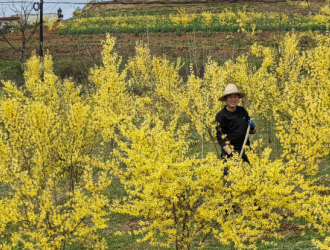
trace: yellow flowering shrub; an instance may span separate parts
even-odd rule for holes
[[[42,62],[35,54],[26,64],[25,79],[25,91],[20,90],[11,82],[5,82],[4,93],[0,103],[0,184],[7,187],[8,194],[0,197],[0,249],[11,249],[19,245],[27,249],[65,249],[66,245],[79,242],[90,248],[107,250],[106,241],[99,236],[97,231],[106,227],[109,201],[103,192],[111,183],[111,162],[110,153],[105,153],[102,145],[114,137],[114,125],[125,118],[125,111],[120,104],[126,104],[124,89],[121,85],[123,76],[115,73],[118,67],[115,54],[111,54],[111,45],[114,40],[109,38],[104,47],[103,68],[97,68],[91,73],[91,78],[95,83],[97,90],[84,93],[69,80],[63,81],[54,75],[51,56],[47,54]],[[95,79],[97,73],[99,78]]]
[[[201,17],[202,15],[202,21],[207,27],[210,26],[213,20],[213,16],[211,12],[202,12]]]
[[[226,8],[225,8],[223,12],[218,15],[219,20],[221,24],[225,24],[229,21],[231,21],[236,19],[236,13],[235,13],[231,11]]]
[[[91,97],[93,100],[93,105],[95,106],[95,110],[94,114],[100,122],[100,126],[102,129],[102,136],[106,139],[113,139],[116,135],[114,133],[117,125],[122,121],[130,118],[134,113],[130,96],[126,90],[126,70],[120,72],[119,67],[121,63],[121,58],[114,52],[115,38],[111,38],[108,34],[106,40],[102,43],[104,44],[102,53],[103,65],[101,66],[97,66],[91,69],[89,77],[89,81],[95,86],[95,91]]]
[[[53,29],[55,24],[56,24],[57,19],[56,18],[52,18],[49,22],[48,26],[50,31],[51,30]]]
[[[306,171],[311,174],[316,171],[318,159],[319,159],[329,154],[329,125],[330,119],[328,115],[328,109],[330,105],[328,83],[329,74],[328,70],[329,64],[328,60],[329,52],[327,48],[330,41],[328,37],[322,36],[317,36],[318,47],[302,52],[298,48],[300,36],[294,34],[286,36],[281,45],[282,51],[277,60],[275,53],[264,54],[264,61],[261,68],[246,76],[246,81],[251,86],[245,86],[246,91],[250,94],[253,105],[256,113],[264,115],[266,119],[270,110],[278,132],[278,136],[283,148],[283,154],[293,165],[305,163],[310,167]],[[262,89],[261,93],[257,90]],[[254,53],[258,53],[255,49]]]
[[[163,121],[168,124],[172,116],[180,113],[182,109],[181,106],[185,106],[185,99],[182,98],[182,80],[179,74],[179,71],[182,65],[179,57],[175,63],[171,62],[164,57],[151,57],[149,48],[144,43],[137,43],[136,50],[136,55],[130,59],[127,68],[127,73],[129,77],[129,82],[132,93],[132,98],[134,102],[135,111],[137,117],[142,116],[149,115],[153,118],[156,114]],[[138,95],[134,94],[136,92],[142,92]]]
[[[114,150],[118,161],[118,175],[125,187],[128,197],[114,203],[114,211],[141,218],[140,227],[131,233],[143,235],[142,242],[147,241],[156,246],[169,247],[174,246],[178,249],[188,249],[194,240],[199,239],[201,248],[208,235],[214,237],[224,244],[234,242],[237,248],[254,248],[257,241],[266,237],[280,237],[277,232],[285,216],[303,218],[321,233],[328,231],[329,214],[328,207],[330,198],[320,196],[318,192],[328,190],[305,177],[305,173],[315,174],[317,160],[329,152],[326,143],[327,137],[313,145],[306,152],[306,144],[311,140],[304,135],[314,132],[311,121],[297,132],[294,121],[285,119],[290,111],[286,109],[280,114],[277,106],[292,99],[281,99],[284,90],[275,88],[276,75],[281,67],[281,60],[295,64],[292,55],[302,58],[297,48],[298,37],[288,35],[282,45],[283,49],[280,61],[276,65],[276,54],[272,49],[254,45],[251,50],[259,56],[264,57],[262,65],[258,70],[249,66],[247,56],[240,56],[236,62],[228,61],[221,67],[211,60],[206,64],[204,78],[199,78],[191,72],[186,84],[174,84],[180,80],[177,69],[164,59],[154,57],[150,58],[148,47],[138,43],[136,56],[130,60],[128,67],[129,80],[138,86],[146,88],[141,94],[134,96],[134,105],[138,122],[120,125],[120,131],[126,140],[118,141],[118,149]],[[209,153],[203,159],[189,153],[191,133],[188,128],[192,123],[205,138],[206,130],[214,131],[215,114],[222,108],[218,98],[224,87],[228,82],[234,82],[248,94],[248,99],[243,101],[252,116],[265,116],[277,123],[287,123],[286,129],[278,127],[280,141],[284,148],[283,158],[286,153],[286,145],[290,145],[291,152],[289,159],[270,160],[271,149],[265,149],[260,157],[253,151],[248,152],[251,166],[236,161],[237,157],[230,160],[225,164],[213,153]],[[311,55],[322,47],[320,42],[318,47],[306,53],[310,53],[310,63],[317,62],[316,57]],[[192,122],[188,121],[182,123],[181,119],[183,112],[188,115]],[[225,165],[231,169],[228,177],[222,176]],[[327,133],[329,126],[321,127],[317,133]],[[323,71],[319,68],[312,71],[318,76]],[[292,143],[287,138],[304,138],[306,142],[291,139]],[[165,67],[157,67],[157,63],[162,60]],[[172,101],[167,94],[172,87]],[[305,106],[296,101],[296,108]],[[315,157],[309,157],[308,152],[313,152]],[[297,112],[297,118],[306,114]],[[318,151],[320,145],[324,146],[323,151]],[[324,103],[324,109],[330,105]],[[276,90],[283,92],[272,93]],[[125,167],[119,168],[123,163]]]
[[[172,22],[176,25],[183,25],[185,27],[187,24],[192,22],[196,17],[196,15],[194,14],[187,14],[185,8],[181,8],[178,12],[178,14],[174,16],[175,15],[170,15],[169,17]]]
[[[257,241],[266,237],[281,237],[277,232],[286,214],[293,213],[293,217],[303,218],[322,233],[328,230],[330,197],[321,197],[318,192],[326,188],[319,186],[314,186],[312,182],[304,180],[304,175],[295,173],[282,160],[270,161],[270,149],[265,150],[261,158],[252,152],[247,153],[251,161],[251,166],[237,160],[237,155],[226,163],[220,161],[215,154],[210,153],[203,159],[189,156],[188,123],[182,126],[178,126],[178,117],[172,119],[170,125],[165,128],[162,121],[154,118],[146,117],[145,121],[140,125],[127,124],[120,126],[120,130],[129,141],[119,142],[119,148],[115,153],[120,163],[126,166],[119,171],[119,176],[129,196],[114,203],[114,211],[135,216],[141,218],[139,229],[133,230],[133,234],[142,234],[143,238],[139,242],[147,241],[156,246],[169,247],[174,246],[178,249],[189,249],[193,241],[198,239],[201,248],[208,236],[216,237],[222,244],[227,245],[233,241],[238,249],[254,248]],[[229,176],[223,177],[224,166],[231,168]]]
[[[317,46],[303,52],[299,47],[299,35],[291,33],[281,42],[281,52],[255,44],[251,48],[251,52],[221,66],[210,59],[205,67],[204,78],[197,77],[191,65],[191,73],[186,83],[180,76],[181,61],[171,62],[164,57],[151,56],[148,46],[138,42],[135,56],[129,59],[124,69],[120,70],[121,58],[114,52],[115,40],[107,36],[102,54],[103,64],[91,69],[89,77],[90,87],[83,91],[70,80],[61,80],[53,73],[51,55],[46,55],[43,61],[34,54],[26,65],[25,90],[18,88],[11,82],[5,82],[4,92],[0,97],[0,186],[6,188],[6,193],[0,195],[0,249],[10,249],[19,246],[29,249],[64,249],[67,244],[80,243],[89,248],[107,249],[106,241],[99,236],[98,231],[104,229],[110,212],[117,212],[139,217],[141,226],[129,233],[142,234],[142,242],[148,241],[151,245],[181,249],[189,249],[192,243],[198,241],[202,249],[207,237],[213,237],[226,246],[232,243],[239,249],[254,249],[258,240],[266,244],[269,237],[279,237],[278,230],[285,219],[304,218],[307,227],[316,228],[321,235],[329,232],[330,212],[330,197],[319,195],[327,189],[307,175],[316,175],[319,160],[329,154],[330,128],[329,108],[330,92],[328,85],[330,63],[329,36],[316,35]],[[214,126],[215,115],[222,107],[218,99],[227,83],[235,83],[248,97],[241,100],[253,119],[268,119],[276,129],[282,148],[282,156],[273,160],[269,146],[256,155],[258,139],[247,152],[251,165],[241,162],[236,154],[225,163],[213,152],[201,156],[190,152],[194,128],[204,139],[209,139],[215,131]],[[110,187],[112,176],[119,178],[127,194],[120,200],[109,201],[103,192]],[[258,68],[248,62],[253,57],[261,57],[262,63]],[[315,240],[314,244],[323,249],[329,247],[329,238],[323,242]],[[229,167],[229,176],[224,176],[224,167]]]
[[[44,21],[43,19],[44,25],[46,28],[47,26],[49,30],[52,30],[54,27],[56,23],[57,19],[58,18],[52,18],[44,17]]]
[[[187,107],[186,112],[191,118],[200,134],[203,128],[214,126],[215,114],[221,109],[221,104],[218,100],[220,94],[228,83],[235,83],[239,88],[247,93],[247,98],[242,100],[250,115],[256,119],[260,116],[274,124],[278,132],[278,137],[283,148],[283,157],[287,157],[293,165],[305,163],[303,168],[310,166],[305,170],[311,174],[316,172],[318,160],[329,154],[329,121],[328,110],[330,106],[330,92],[328,87],[329,71],[329,53],[328,46],[330,41],[327,36],[317,35],[318,46],[306,51],[300,51],[298,44],[301,36],[294,34],[287,34],[281,45],[282,51],[280,55],[269,48],[258,45],[251,46],[251,54],[264,59],[259,69],[248,63],[248,55],[243,55],[237,58],[236,62],[228,61],[223,66],[218,67],[216,62],[211,61],[206,65],[204,78],[200,79],[191,74],[187,82],[185,94],[190,103]]]

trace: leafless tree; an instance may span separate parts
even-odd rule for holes
[[[24,55],[27,49],[27,45],[28,45],[37,29],[38,16],[33,20],[32,13],[34,9],[33,6],[33,2],[27,1],[15,2],[11,0],[11,2],[9,1],[7,5],[3,6],[2,10],[2,14],[5,18],[6,13],[12,13],[12,17],[17,17],[18,20],[13,21],[6,25],[2,25],[0,28],[0,41],[7,43],[18,55],[21,66],[21,70],[24,71]],[[12,39],[13,37],[12,32],[15,32],[16,36],[20,36],[20,44],[15,44]],[[29,23],[33,22],[33,24]]]

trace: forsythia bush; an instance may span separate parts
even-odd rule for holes
[[[65,245],[78,242],[95,249],[106,249],[106,241],[98,237],[97,230],[105,228],[107,220],[109,201],[103,192],[111,183],[109,153],[104,152],[103,144],[113,138],[115,125],[124,118],[124,110],[120,103],[126,104],[124,90],[120,85],[122,81],[122,76],[116,73],[116,56],[107,52],[104,56],[104,68],[96,69],[91,73],[91,79],[97,87],[97,91],[90,93],[83,93],[69,80],[62,81],[53,73],[51,56],[46,55],[43,62],[35,55],[27,62],[25,75],[26,83],[26,89],[25,94],[10,82],[4,83],[4,96],[0,102],[0,183],[2,188],[7,187],[8,193],[0,196],[0,249],[11,249],[17,245],[29,249],[65,249]],[[114,41],[109,39],[105,47],[105,54],[112,46]],[[99,75],[103,73],[103,78],[94,79],[95,74]],[[43,76],[40,68],[43,67]]]
[[[204,159],[198,159],[189,155],[189,143],[187,143],[187,125],[176,130],[178,119],[173,119],[169,127],[164,130],[162,121],[156,121],[156,126],[151,129],[151,119],[147,119],[141,126],[122,126],[121,130],[131,143],[120,142],[118,153],[119,159],[127,165],[119,174],[129,197],[116,202],[114,211],[144,218],[140,222],[141,228],[132,233],[145,235],[141,241],[148,241],[153,245],[165,247],[175,245],[177,249],[190,249],[193,240],[198,239],[201,247],[206,239],[210,234],[226,245],[233,241],[238,248],[253,248],[257,240],[267,237],[281,237],[277,232],[286,214],[293,213],[293,217],[303,218],[322,233],[328,230],[329,219],[328,214],[330,199],[319,196],[317,192],[326,188],[314,186],[312,182],[304,180],[304,176],[293,171],[281,160],[269,161],[270,149],[264,151],[262,158],[258,158],[256,154],[250,152],[251,166],[238,162],[236,157],[225,164],[217,158],[215,154],[209,153]],[[230,176],[224,178],[223,171],[225,166],[230,167]]]
[[[317,47],[303,52],[298,49],[299,35],[288,33],[281,45],[281,53],[256,45],[252,46],[250,55],[243,55],[234,62],[230,60],[220,67],[212,59],[207,63],[203,80],[197,77],[192,70],[186,83],[179,75],[181,64],[179,59],[174,64],[163,57],[152,57],[147,46],[141,43],[137,44],[136,55],[129,60],[123,71],[119,70],[121,60],[114,51],[115,40],[108,36],[103,49],[103,65],[91,69],[89,78],[94,87],[84,93],[69,80],[61,80],[53,74],[51,58],[48,54],[43,62],[34,55],[27,64],[25,91],[18,89],[12,82],[5,82],[4,95],[0,98],[0,184],[7,192],[0,195],[0,247],[7,250],[17,246],[30,249],[64,249],[67,244],[77,242],[89,248],[106,248],[106,241],[99,236],[98,231],[107,227],[106,220],[110,212],[118,212],[140,218],[140,227],[128,233],[142,234],[142,241],[147,241],[156,246],[190,249],[195,241],[201,248],[208,237],[213,237],[226,245],[234,243],[237,248],[254,248],[258,239],[268,244],[266,239],[273,236],[279,238],[278,230],[285,219],[304,218],[307,227],[317,228],[321,235],[329,232],[330,212],[330,197],[320,195],[326,188],[307,175],[316,175],[318,161],[329,153],[330,119],[328,115],[330,91],[327,86],[329,77],[329,37],[317,35]],[[283,148],[282,158],[272,160],[270,148],[265,148],[261,154],[256,154],[258,139],[247,153],[252,165],[243,164],[236,155],[225,163],[213,152],[201,156],[191,151],[193,129],[197,131],[203,139],[213,138],[215,114],[222,108],[218,98],[227,83],[234,83],[249,95],[243,103],[253,117],[261,117],[272,122],[278,131],[277,136]],[[110,200],[105,194],[114,176],[120,179],[127,194],[123,199]],[[261,57],[262,65],[258,68],[248,62],[248,56]],[[314,241],[317,246],[326,249],[329,242],[327,238],[324,242]],[[223,176],[224,167],[230,168],[229,176]]]
[[[329,154],[330,146],[330,118],[328,110],[330,106],[330,91],[328,87],[330,74],[329,46],[330,42],[329,37],[320,35],[316,37],[317,47],[303,52],[299,50],[298,45],[301,35],[294,34],[287,34],[281,45],[283,51],[279,54],[269,48],[254,44],[251,48],[251,56],[261,57],[263,61],[259,69],[248,63],[247,55],[243,55],[234,62],[230,61],[226,62],[224,66],[218,67],[216,62],[210,61],[206,67],[204,79],[197,78],[192,74],[188,80],[185,92],[190,103],[187,107],[187,112],[201,134],[203,121],[205,126],[213,126],[214,116],[220,108],[220,104],[217,100],[225,85],[229,82],[235,83],[241,89],[248,94],[247,100],[242,100],[250,115],[256,117],[258,115],[276,126],[278,132],[277,136],[283,148],[283,156],[289,160],[288,164],[292,167],[296,167],[298,171],[303,170],[310,174],[316,174],[318,160]]]

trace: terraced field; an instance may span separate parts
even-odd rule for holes
[[[96,62],[100,61],[101,40],[105,38],[105,32],[109,32],[117,38],[116,49],[125,62],[130,56],[134,55],[136,42],[141,40],[147,43],[153,55],[164,55],[171,60],[179,56],[187,63],[180,73],[187,76],[188,66],[192,61],[202,73],[203,64],[209,56],[221,63],[229,59],[234,59],[239,55],[249,50],[249,46],[256,42],[263,45],[277,46],[278,39],[284,35],[286,30],[317,30],[322,32],[326,30],[325,20],[321,19],[318,14],[324,6],[323,2],[311,2],[310,8],[314,15],[308,16],[309,11],[298,2],[284,3],[232,3],[228,3],[171,4],[140,4],[134,5],[130,4],[100,5],[92,6],[80,16],[65,22],[62,27],[58,27],[51,31],[45,30],[44,41],[44,48],[54,57],[56,71],[63,76],[74,76],[76,83],[86,81],[86,70]],[[22,82],[22,74],[13,61],[17,60],[16,54],[11,51],[6,43],[0,43],[0,61],[4,65],[0,69],[2,79],[7,79],[12,73],[17,81]],[[38,36],[38,31],[34,36],[26,51],[27,58],[32,51],[39,49]],[[301,40],[300,46],[304,47],[313,46],[313,41],[307,37]],[[9,38],[15,46],[20,44],[19,36],[12,34]],[[241,26],[242,18],[247,20]]]
[[[201,32],[206,36],[211,33],[220,32],[249,32],[253,33],[260,32],[292,31],[293,30],[302,32],[307,31],[318,31],[325,32],[328,21],[325,21],[323,17],[319,15],[311,16],[273,12],[255,12],[247,11],[246,8],[238,9],[225,9],[218,13],[214,13],[207,11],[200,13],[187,13],[183,6],[178,14],[160,15],[137,15],[133,12],[123,15],[118,14],[114,16],[96,14],[86,17],[76,18],[64,24],[64,27],[59,30],[59,35],[72,35],[101,34],[108,33],[112,34],[117,33],[126,33],[138,35],[142,33],[175,33],[179,36],[181,32],[185,33],[190,32]]]

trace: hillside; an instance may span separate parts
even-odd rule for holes
[[[113,28],[112,20],[108,21],[109,29],[105,26],[98,28],[92,26],[90,34],[86,33],[86,23],[78,24],[77,28],[66,31],[65,27],[55,29],[50,31],[45,28],[44,39],[44,49],[52,55],[55,61],[55,70],[62,76],[73,76],[77,82],[83,82],[89,67],[100,61],[100,52],[102,47],[100,40],[104,39],[106,31],[117,38],[116,49],[119,55],[123,57],[123,63],[135,53],[136,42],[141,40],[147,43],[153,55],[164,55],[171,60],[180,56],[186,64],[181,73],[187,76],[189,64],[193,62],[198,71],[202,73],[205,62],[209,56],[221,63],[229,59],[234,59],[239,55],[248,51],[250,45],[257,41],[261,44],[272,44],[276,42],[271,29],[266,29],[262,32],[258,32],[253,36],[241,32],[237,32],[238,24],[233,22],[233,26],[228,28],[226,32],[217,31],[217,26],[209,30],[202,27],[197,29],[187,27],[183,29],[174,27],[173,25],[167,26],[168,31],[160,27],[160,31],[152,32],[151,21],[149,21],[149,30],[146,23],[149,15],[150,19],[176,16],[183,7],[187,15],[195,15],[200,16],[204,12],[214,15],[229,10],[236,13],[244,8],[246,12],[263,13],[277,12],[281,10],[285,15],[299,15],[308,20],[308,10],[299,3],[267,2],[231,3],[233,2],[195,3],[177,4],[173,3],[165,4],[156,3],[142,4],[126,4],[116,3],[88,5],[84,12],[79,16],[64,22],[64,26],[68,26],[71,22],[96,19],[115,18],[122,21],[124,17],[134,20],[140,20],[140,31],[133,27],[134,34],[125,28]],[[0,62],[4,65],[0,67],[1,78],[6,79],[12,74],[17,81],[22,81],[22,76],[17,66],[18,57],[5,42],[0,42]],[[32,41],[27,47],[26,58],[28,58],[32,51],[39,49],[39,33],[37,30]],[[20,35],[12,34],[7,37],[15,46],[20,46]],[[311,8],[314,14],[318,12],[324,2],[311,2]],[[307,44],[303,40],[302,45]],[[288,26],[288,30],[293,29]]]
[[[4,42],[0,42],[0,80],[11,80],[14,84],[0,85],[0,249],[138,249],[188,249],[231,250],[236,249],[289,250],[330,249],[330,115],[330,82],[330,1],[280,1],[274,0],[217,2],[208,0],[185,1],[177,0],[119,0],[110,3],[89,3],[78,15],[44,30],[44,53],[52,56],[38,57],[39,29],[35,33],[26,49],[26,78],[21,71],[17,53]],[[232,116],[242,130],[236,147],[229,147],[232,140],[228,131],[234,123]],[[227,112],[220,97],[230,82],[240,89],[228,93]],[[20,33],[5,35],[15,48],[21,45]],[[250,138],[250,147],[241,146],[244,138]],[[242,160],[238,154],[240,147],[245,150]],[[220,120],[223,110],[229,115]],[[230,150],[224,158],[222,150]]]

